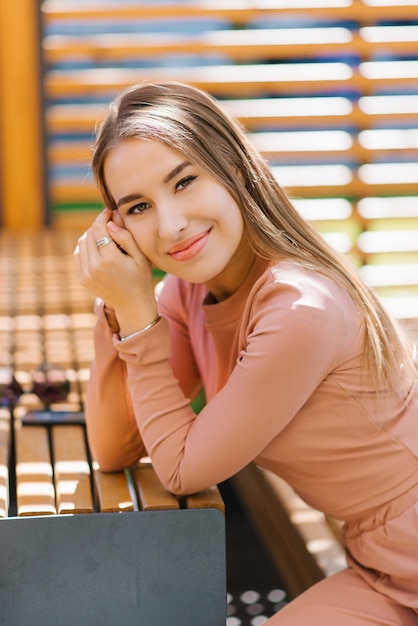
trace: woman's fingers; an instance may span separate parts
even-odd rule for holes
[[[112,217],[112,210],[105,208],[97,217],[94,222],[91,228],[91,237],[95,245],[97,250],[99,251],[106,246],[112,244],[112,239],[107,230],[107,225],[109,221]],[[89,243],[90,248],[92,245],[92,240]]]
[[[136,309],[141,308],[141,303],[150,301],[154,303],[151,262],[142,254],[130,232],[116,222],[120,222],[115,214],[115,221],[111,210],[104,210],[98,215],[93,224],[80,238],[74,254],[76,267],[81,284],[106,302],[109,307],[123,311],[129,307],[131,302]]]
[[[121,227],[113,221],[109,221],[107,224],[107,231],[117,245],[123,250],[130,256],[133,257],[137,248],[136,242],[133,239],[131,234],[125,229]]]
[[[73,254],[74,262],[80,281],[83,277],[83,268],[85,268],[88,262],[87,243],[87,237],[88,235],[87,230],[79,239]]]
[[[122,226],[121,228],[114,220],[107,222],[107,231],[119,249],[129,256],[134,262],[136,266],[142,270],[146,267],[150,266],[150,263],[140,250],[136,242],[131,233]]]
[[[119,227],[124,228],[124,223],[122,218],[118,210],[116,210],[112,212],[112,221],[118,225]]]
[[[104,209],[97,217],[92,227],[93,237],[97,250],[104,253],[108,252],[104,247],[111,246],[107,250],[112,250],[111,244],[116,245],[119,251],[132,257],[139,252],[136,244],[130,233],[124,228],[124,224],[117,211],[112,211],[109,209]],[[112,252],[116,251],[113,248]]]

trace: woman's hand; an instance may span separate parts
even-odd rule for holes
[[[113,212],[109,209],[104,209],[98,216],[91,227],[80,238],[74,254],[75,264],[81,284],[104,301],[107,307],[114,309],[123,335],[127,335],[146,326],[155,319],[157,312],[154,294],[151,263],[141,252],[131,234],[123,227],[123,223],[117,212]],[[102,239],[104,244],[98,247],[97,242]]]

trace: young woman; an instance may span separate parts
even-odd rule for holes
[[[409,344],[373,293],[359,279],[355,269],[323,240],[316,230],[299,215],[240,126],[208,95],[182,83],[144,84],[127,89],[117,97],[98,132],[92,167],[106,207],[78,243],[75,260],[81,282],[97,296],[94,361],[91,370],[86,412],[89,439],[94,456],[104,471],[120,470],[148,453],[163,484],[174,493],[186,495],[227,479],[251,461],[280,475],[312,506],[346,522],[344,537],[349,567],[309,589],[267,622],[273,625],[296,626],[417,625],[418,601],[418,408],[417,375]],[[153,265],[168,273],[156,302],[152,276]],[[204,388],[207,405],[197,416],[189,404]]]

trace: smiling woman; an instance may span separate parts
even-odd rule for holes
[[[104,471],[126,468],[147,453],[163,484],[176,494],[189,494],[226,480],[252,461],[285,479],[308,504],[345,523],[345,545],[349,568],[320,582],[267,620],[272,625],[355,626],[383,624],[415,625],[418,609],[418,469],[417,376],[410,343],[348,261],[333,249],[312,226],[302,218],[242,129],[210,96],[185,84],[142,84],[125,90],[116,98],[98,133],[93,160],[94,175],[107,207],[78,242],[75,261],[82,284],[97,296],[94,358],[89,382],[86,417],[91,451]],[[168,274],[156,300],[151,266],[155,265]],[[208,402],[197,415],[190,404],[203,389]],[[107,237],[117,245],[98,246]]]

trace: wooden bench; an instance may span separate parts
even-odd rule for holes
[[[224,506],[217,487],[185,498],[177,498],[163,488],[150,464],[146,461],[124,472],[104,475],[90,459],[83,423],[60,424],[60,413],[48,424],[43,411],[19,416],[18,408],[12,422],[12,413],[5,407],[0,412],[0,545],[4,564],[0,571],[0,615],[3,622],[23,626],[32,623],[54,626],[129,623],[145,622],[156,626],[170,624],[225,625],[226,614]],[[11,463],[8,458],[11,440],[13,445]]]
[[[225,624],[226,597],[224,504],[216,487],[186,498],[177,498],[163,488],[149,462],[145,461],[124,472],[105,474],[95,464],[88,449],[83,418],[85,389],[92,357],[93,297],[78,287],[72,255],[78,235],[45,231],[41,233],[7,233],[0,230],[0,268],[3,278],[0,287],[0,545],[3,565],[0,569],[0,621],[17,626],[31,624],[81,626],[141,623],[165,626],[171,623],[212,626]],[[48,413],[33,383],[47,362],[70,381],[62,398],[56,398]],[[13,374],[19,387],[17,393],[6,396],[3,389]]]
[[[251,463],[233,478],[233,484],[247,512],[259,533],[260,537],[284,581],[286,588],[291,596],[295,597],[320,580],[346,567],[346,560],[341,541],[341,527],[336,521],[327,519],[323,514],[308,506],[289,486],[286,482],[269,472]]]

